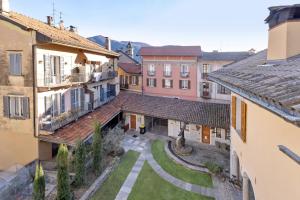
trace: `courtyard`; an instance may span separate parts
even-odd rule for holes
[[[121,143],[126,152],[121,159],[119,166],[115,169],[107,180],[101,185],[92,198],[92,199],[119,200],[128,199],[132,200],[145,199],[172,199],[179,200],[183,199],[200,200],[220,199],[225,200],[237,200],[241,199],[241,192],[228,183],[220,181],[217,177],[205,170],[196,167],[192,168],[172,158],[166,148],[168,143],[169,138],[161,135],[157,135],[146,133],[145,135],[135,134],[127,134]]]

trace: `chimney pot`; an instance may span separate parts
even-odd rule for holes
[[[9,5],[9,0],[0,0],[0,14],[9,14],[10,10]]]
[[[49,26],[53,26],[53,17],[51,16],[47,16],[47,23]]]
[[[69,28],[69,31],[75,33],[77,33],[77,28],[75,26],[71,25]]]
[[[111,51],[111,41],[109,37],[105,37],[105,48],[110,51]]]
[[[59,28],[62,30],[66,29],[65,28],[64,25],[64,21],[62,19],[59,24]]]

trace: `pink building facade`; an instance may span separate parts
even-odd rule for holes
[[[189,100],[197,100],[197,78],[198,58],[201,52],[201,47],[176,47],[173,46],[169,47],[156,47],[144,48],[140,51],[143,58],[143,93],[147,95],[161,96],[177,98]]]

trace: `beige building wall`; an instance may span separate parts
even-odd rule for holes
[[[299,37],[300,33],[300,22],[299,20],[295,20],[293,21],[288,21],[284,23],[278,25],[270,29],[269,31],[268,60],[279,60],[284,59],[300,54],[300,41]]]
[[[119,67],[118,70],[118,76],[121,77],[119,76],[123,75],[125,79],[125,76],[128,76],[128,83],[130,78],[132,76],[138,76],[138,85],[128,84],[128,90],[136,92],[142,92],[142,75],[140,74],[132,74],[126,73],[123,69]]]
[[[300,184],[300,165],[279,150],[278,145],[283,145],[287,147],[292,151],[298,155],[300,155],[300,147],[299,143],[300,139],[300,128],[286,121],[280,117],[253,103],[239,96],[236,96],[247,104],[247,134],[246,143],[243,143],[240,137],[235,130],[231,126],[231,171],[235,171],[233,161],[233,154],[236,153],[239,159],[240,165],[241,175],[246,173],[252,184],[255,194],[256,200],[293,200],[300,199],[300,192],[299,188]]]
[[[25,165],[38,158],[38,142],[34,135],[34,109],[33,101],[34,103],[33,90],[33,74],[32,47],[35,43],[35,32],[25,31],[13,25],[2,20],[0,20],[0,31],[1,35],[0,40],[0,115],[0,170],[4,170],[16,164]],[[29,97],[30,106],[30,119],[20,120],[12,119],[4,117],[3,112],[3,96],[15,94]],[[9,58],[8,53],[11,51],[20,51],[22,54],[22,76],[9,76]]]

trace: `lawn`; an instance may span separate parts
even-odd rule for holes
[[[186,182],[206,187],[212,187],[212,179],[210,175],[209,174],[189,169],[181,165],[176,163],[176,162],[169,158],[164,149],[164,144],[163,142],[159,140],[155,140],[152,144],[152,153],[154,158],[164,170],[173,176]]]
[[[160,177],[153,170],[146,160],[142,169],[128,198],[128,200],[213,200],[214,198],[207,197],[191,192],[186,191],[171,184]]]
[[[120,189],[126,179],[137,159],[139,155],[139,153],[134,151],[128,151],[122,158],[120,163],[118,167],[115,169],[109,177],[95,194],[92,198],[92,200],[114,200]]]

